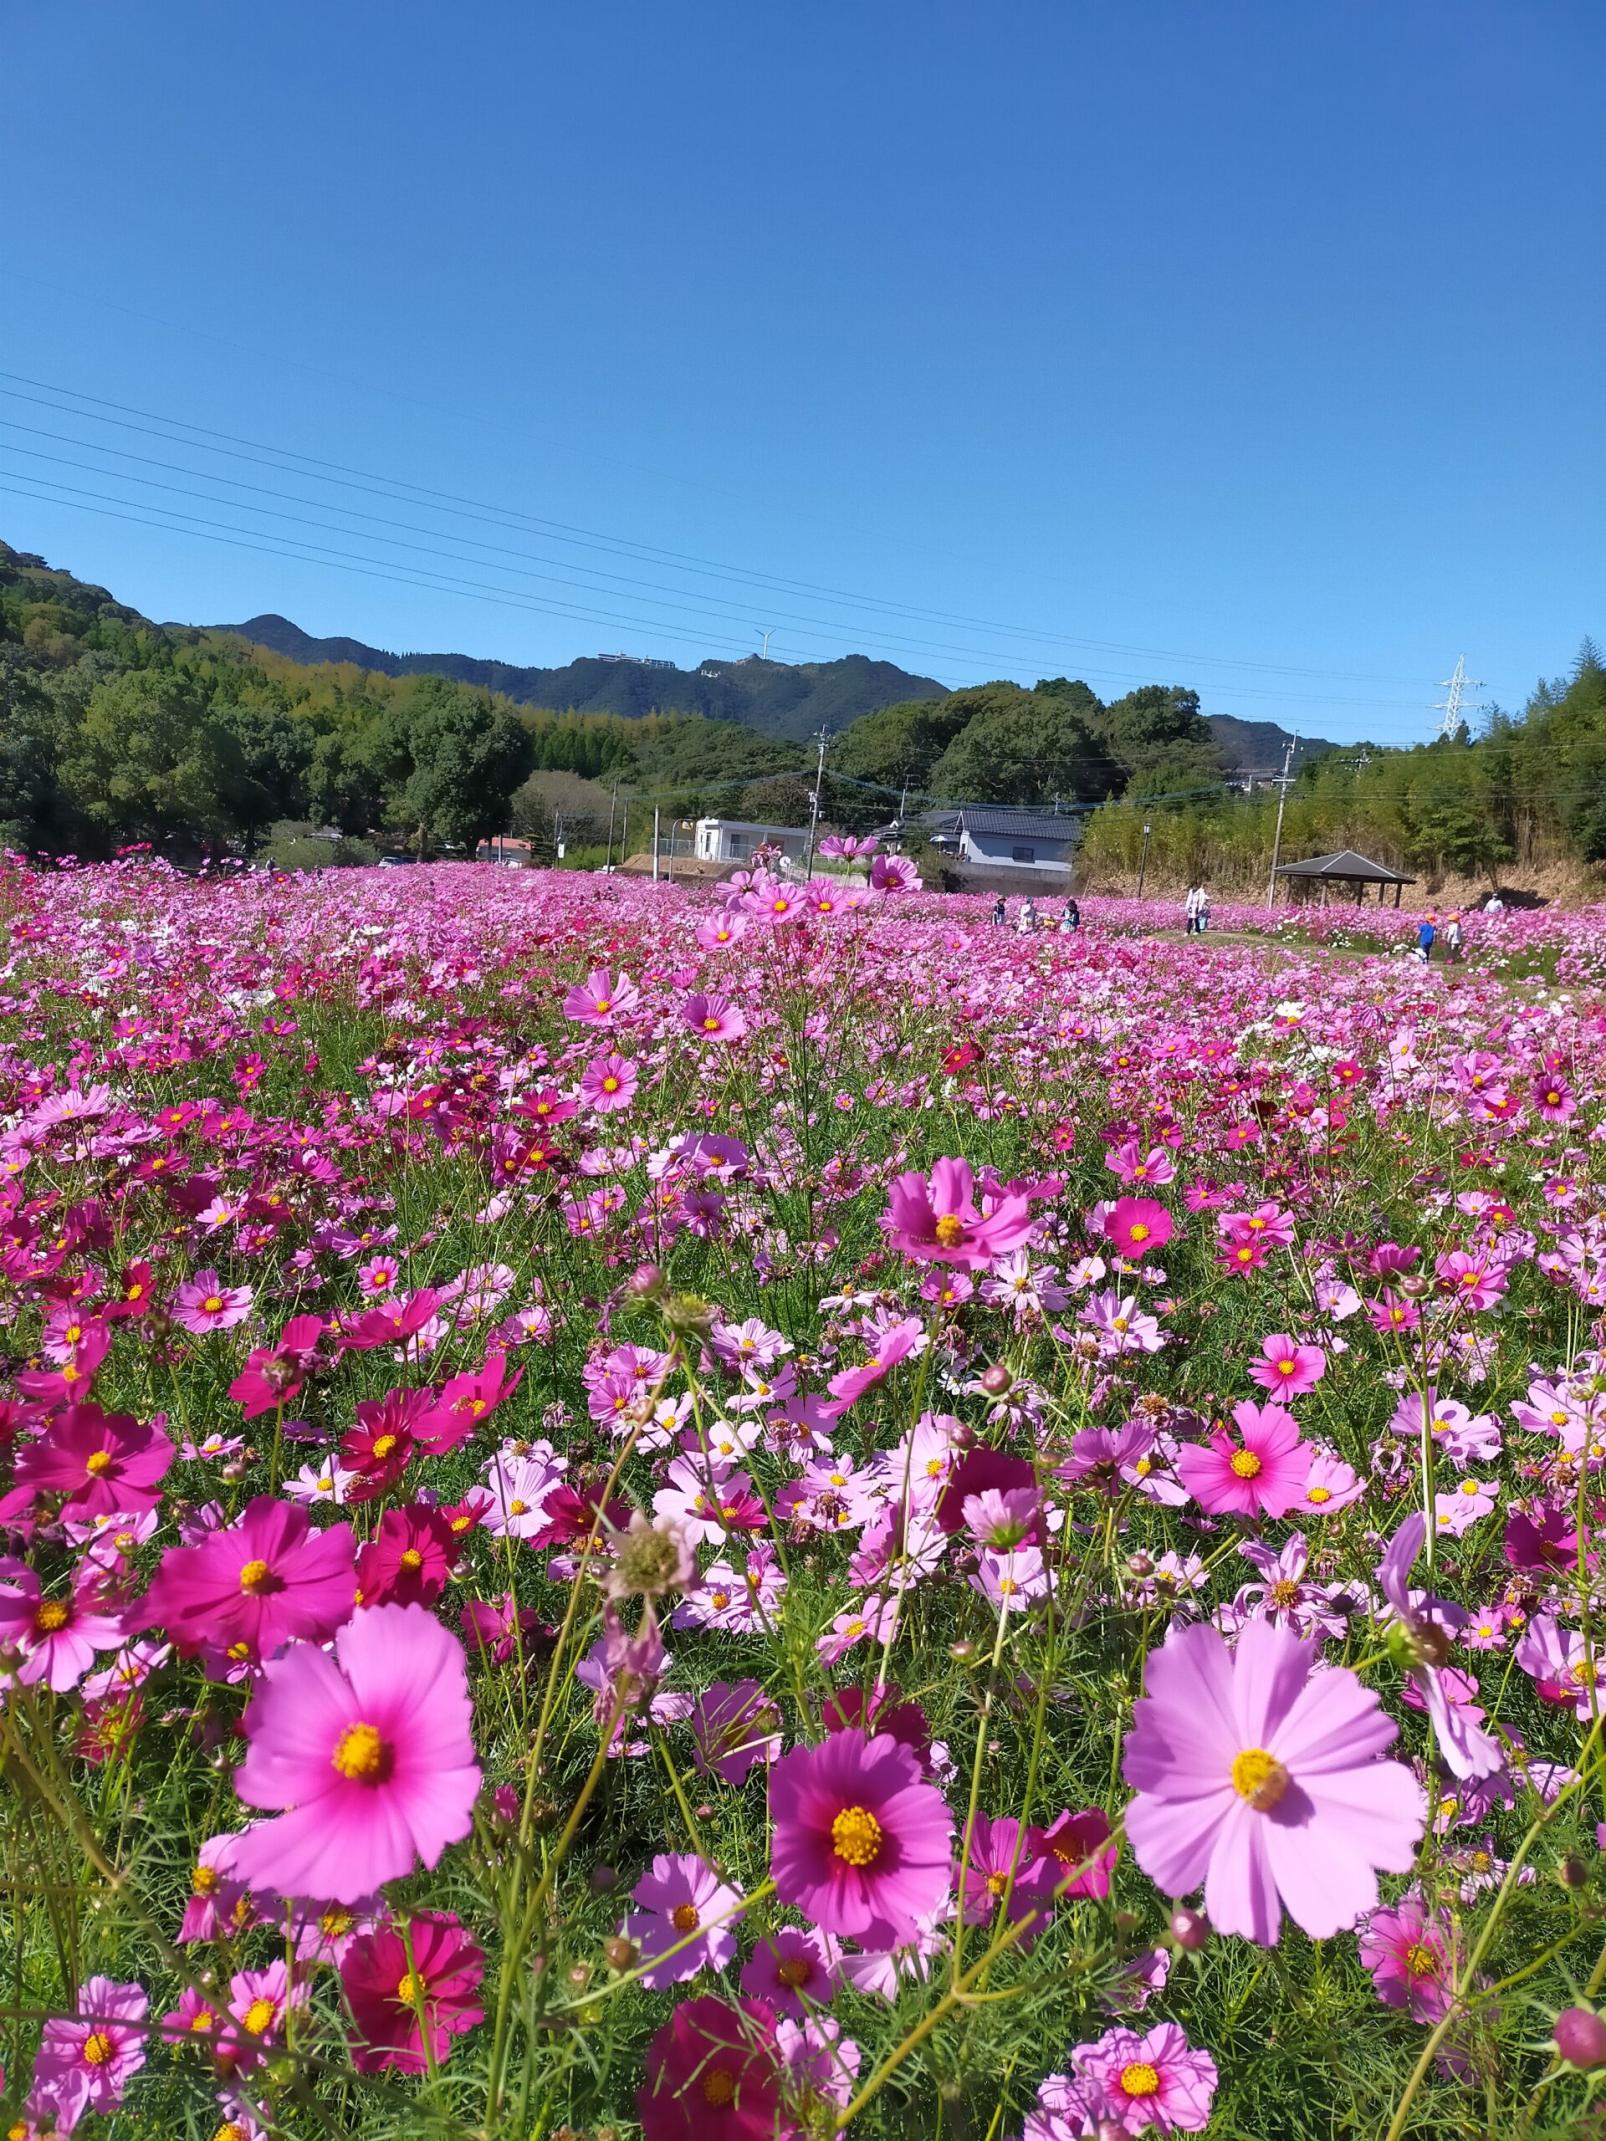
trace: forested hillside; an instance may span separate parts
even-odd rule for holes
[[[572,860],[599,857],[610,819],[639,846],[651,809],[686,818],[710,812],[795,825],[807,819],[814,776],[814,751],[728,719],[531,707],[485,686],[431,673],[393,675],[347,662],[307,663],[216,631],[156,625],[106,592],[0,543],[0,843],[88,855],[146,842],[176,856],[261,850],[303,863],[369,859],[387,846],[459,850],[498,830],[527,834],[548,855],[562,839]],[[1269,854],[1274,794],[1240,795],[1225,779],[1232,762],[1190,688],[1155,683],[1105,703],[1084,682],[1060,677],[1027,688],[1006,681],[879,706],[833,735],[821,803],[826,821],[856,832],[950,802],[1047,804],[1087,814],[1086,866],[1115,875],[1134,866],[1147,822],[1154,871],[1204,872],[1223,886],[1257,879]],[[1407,750],[1335,748],[1301,766],[1289,796],[1284,846],[1290,856],[1349,845],[1428,874],[1606,860],[1606,670],[1587,641],[1569,677],[1539,687],[1522,716],[1493,715],[1485,732]]]

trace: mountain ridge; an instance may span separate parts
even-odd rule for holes
[[[753,656],[709,659],[693,670],[640,657],[597,655],[550,668],[449,653],[398,653],[343,635],[313,636],[279,613],[263,613],[242,623],[212,626],[301,664],[345,663],[395,676],[432,673],[500,692],[519,703],[553,709],[639,718],[652,713],[691,713],[738,724],[779,740],[801,741],[823,725],[839,727],[891,705],[948,698],[952,691],[936,680],[863,655],[851,655],[826,663],[788,664]],[[1205,718],[1232,774],[1276,772],[1293,733],[1274,721],[1208,714]],[[1339,747],[1325,738],[1300,737],[1293,757],[1296,766]]]

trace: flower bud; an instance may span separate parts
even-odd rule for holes
[[[600,1862],[591,1869],[588,1884],[593,1893],[602,1894],[610,1893],[617,1887],[619,1878],[617,1868],[610,1863]]]
[[[1209,1939],[1212,1929],[1209,1920],[1203,1912],[1179,1906],[1171,1915],[1169,1926],[1171,1937],[1178,1947],[1191,1951],[1202,1949]]]
[[[620,1972],[630,1969],[636,1960],[639,1951],[636,1943],[625,1937],[615,1935],[603,1943],[603,1955],[610,1969]]]
[[[969,1664],[974,1662],[978,1654],[976,1644],[968,1638],[961,1638],[950,1646],[950,1656],[956,1663]]]
[[[990,1397],[998,1398],[1007,1394],[1013,1386],[1014,1379],[1007,1367],[1000,1363],[995,1363],[984,1370],[979,1379],[982,1390]]]
[[[1554,2028],[1554,2041],[1558,2057],[1568,2064],[1581,2069],[1591,2069],[1606,2065],[1606,2023],[1599,2015],[1581,2007],[1571,2007],[1558,2014]]]
[[[1576,1853],[1568,1853],[1561,1858],[1555,1870],[1557,1882],[1564,1890],[1575,1891],[1585,1888],[1588,1881],[1588,1867]]]
[[[661,1296],[665,1288],[664,1274],[656,1264],[645,1262],[636,1267],[627,1282],[629,1292],[641,1300],[654,1300]]]

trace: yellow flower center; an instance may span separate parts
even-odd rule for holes
[[[683,1935],[689,1934],[699,1929],[700,1919],[697,1909],[691,1903],[683,1903],[674,1908],[670,1915],[672,1924],[677,1932]]]
[[[415,1572],[423,1566],[423,1556],[417,1549],[409,1548],[402,1552],[399,1558],[399,1566],[411,1572]]]
[[[189,2026],[191,2033],[200,2034],[208,2033],[213,2029],[216,2019],[213,2010],[200,2007],[191,2017]]]
[[[1581,1659],[1571,1667],[1571,1679],[1580,1686],[1590,1686],[1595,1682],[1596,1670],[1594,1664],[1589,1659]]]
[[[959,1243],[963,1236],[964,1230],[963,1222],[957,1215],[949,1213],[941,1216],[936,1222],[934,1230],[936,1239],[942,1246],[951,1248]]]
[[[611,1094],[617,1092],[620,1088],[621,1082],[617,1076],[610,1074],[601,1081],[602,1091]]]
[[[387,1765],[388,1749],[378,1729],[370,1723],[359,1722],[351,1725],[342,1734],[332,1755],[332,1766],[347,1779],[367,1782],[377,1780]]]
[[[795,1990],[809,1982],[813,1975],[813,1966],[805,1956],[794,1956],[785,1959],[777,1967],[777,1976],[782,1983]]]
[[[702,1023],[704,1031],[718,1031],[721,1023],[717,1017],[711,1015],[704,1018]]]
[[[109,1469],[113,1461],[111,1452],[102,1449],[92,1452],[85,1461],[86,1471],[92,1476],[98,1477]]]
[[[212,2141],[246,2141],[246,2129],[232,2120],[220,2127],[212,2138]]]
[[[342,1907],[336,1906],[323,1913],[319,1920],[319,1928],[327,1937],[336,1938],[342,1937],[350,1930],[353,1923],[352,1913]]]
[[[1140,1221],[1132,1224],[1129,1229],[1130,1238],[1134,1241],[1142,1241],[1149,1238],[1151,1231],[1147,1224]]]
[[[706,2103],[715,2108],[720,2108],[732,2103],[736,2094],[736,2083],[729,2071],[723,2068],[711,2068],[703,2077],[702,2090]]]
[[[1407,1950],[1404,1958],[1407,1971],[1413,1976],[1419,1977],[1437,1974],[1438,1960],[1432,1951],[1421,1943],[1412,1943]]]
[[[1270,1752],[1262,1748],[1250,1748],[1239,1753],[1232,1764],[1231,1779],[1234,1791],[1258,1811],[1267,1811],[1276,1806],[1287,1790],[1290,1780],[1287,1770]]]
[[[205,1298],[202,1304],[203,1311],[209,1314],[219,1313],[223,1307],[222,1297],[216,1295],[212,1295]]]
[[[199,1897],[215,1893],[220,1884],[220,1876],[216,1869],[203,1865],[197,1865],[192,1874],[192,1894]]]
[[[412,2007],[423,2000],[425,1989],[425,1983],[421,1976],[408,1971],[398,1983],[396,1990],[396,1999],[405,2006]]]
[[[1288,1578],[1274,1582],[1270,1588],[1270,1596],[1273,1602],[1280,1607],[1288,1608],[1297,1603],[1300,1595],[1300,1587],[1298,1583]]]
[[[875,1816],[868,1810],[859,1806],[850,1806],[839,1813],[833,1821],[831,1835],[834,1850],[839,1859],[854,1867],[868,1867],[875,1863],[880,1854],[883,1842],[883,1831]]]
[[[382,1460],[388,1457],[396,1446],[396,1437],[392,1434],[386,1433],[377,1437],[372,1445],[372,1457]]]
[[[268,1581],[271,1573],[268,1563],[262,1559],[252,1559],[241,1568],[239,1581],[241,1591],[249,1595],[255,1595],[260,1592]]]
[[[1257,1477],[1263,1469],[1262,1459],[1248,1448],[1235,1451],[1230,1460],[1230,1470],[1241,1479],[1248,1480]]]
[[[276,2004],[270,1999],[259,1997],[251,2002],[241,2019],[242,2026],[250,2035],[261,2036],[273,2025],[277,2014]]]
[[[57,1632],[67,1625],[70,1618],[70,1608],[65,1602],[58,1600],[44,1600],[36,1608],[33,1618],[35,1634],[46,1635]]]
[[[1331,1490],[1320,1486],[1314,1486],[1307,1489],[1307,1500],[1313,1504],[1322,1505],[1331,1499]]]
[[[1160,2077],[1156,2068],[1148,2061],[1136,2061],[1122,2067],[1119,2079],[1122,2092],[1130,2098],[1146,2099],[1157,2094],[1160,2087]]]
[[[85,2039],[82,2046],[82,2057],[86,2064],[95,2067],[106,2066],[116,2055],[116,2046],[114,2040],[106,2031],[95,2030]]]

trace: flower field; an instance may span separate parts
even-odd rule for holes
[[[1474,916],[1462,968],[1364,951],[1353,915],[1281,915],[1263,941],[1180,940],[1175,905],[1087,900],[1080,934],[1019,936],[877,864],[868,887],[749,880],[715,892],[469,867],[192,879],[138,862],[0,872],[0,1956],[3,2132],[121,2137],[728,2141],[855,2135],[1001,2141],[1205,2131],[1234,2141],[1581,2134],[1606,2074],[1600,1459],[1606,1455],[1606,916]],[[1391,944],[1411,919],[1370,913],[1364,931]]]

